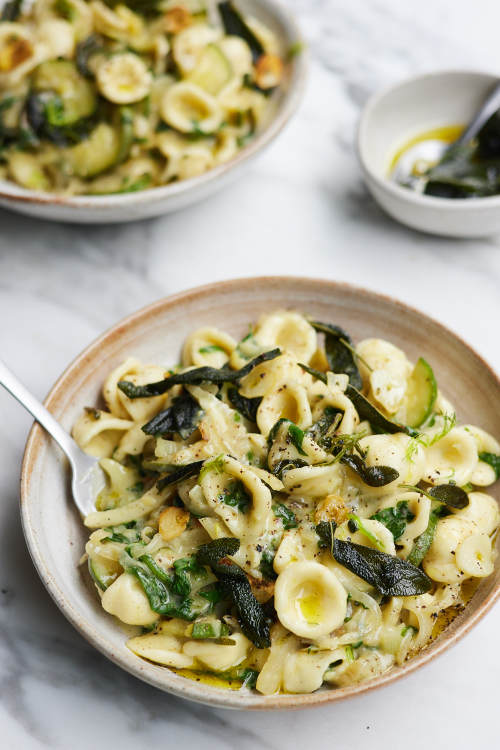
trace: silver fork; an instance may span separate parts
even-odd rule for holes
[[[28,410],[35,419],[52,437],[58,444],[68,458],[72,472],[72,489],[73,499],[80,513],[85,516],[95,509],[95,501],[96,495],[104,484],[104,478],[97,459],[86,454],[81,450],[73,439],[61,426],[47,409],[23,386],[5,364],[0,359],[0,384],[23,406]]]

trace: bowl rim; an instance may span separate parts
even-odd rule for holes
[[[251,695],[235,691],[213,688],[186,678],[179,681],[178,676],[165,667],[161,678],[147,671],[144,665],[156,666],[133,658],[123,658],[114,652],[96,628],[87,625],[64,597],[38,549],[35,530],[31,525],[29,513],[30,482],[38,453],[44,442],[50,443],[51,439],[35,421],[29,433],[22,462],[20,486],[20,509],[23,532],[34,565],[50,596],[67,619],[88,642],[113,662],[132,675],[165,692],[214,707],[254,710],[296,709],[333,703],[364,694],[393,683],[425,665],[463,638],[493,606],[500,597],[500,580],[479,605],[453,630],[433,642],[409,661],[365,682],[340,688],[331,688],[308,694]],[[340,290],[369,297],[376,303],[388,303],[419,316],[464,347],[486,370],[500,390],[500,378],[489,363],[469,344],[453,331],[422,311],[391,296],[345,282],[297,276],[262,276],[258,277],[246,277],[214,282],[188,289],[160,299],[135,311],[108,328],[73,359],[53,385],[43,402],[49,410],[55,405],[59,396],[71,382],[71,377],[84,361],[109,340],[119,337],[131,326],[155,316],[157,312],[174,308],[194,299],[210,298],[211,294],[228,292],[245,287],[279,284],[306,284],[321,291],[327,287],[333,294]]]
[[[74,208],[104,209],[159,202],[183,195],[192,191],[201,190],[233,170],[242,166],[263,150],[278,136],[288,123],[298,108],[303,98],[309,65],[309,53],[307,45],[293,13],[282,0],[256,0],[276,18],[280,19],[289,30],[290,42],[301,44],[300,54],[293,57],[289,88],[284,91],[279,109],[252,141],[227,162],[214,167],[195,177],[130,193],[114,194],[65,196],[54,193],[47,193],[35,191],[24,188],[9,180],[0,180],[0,199],[17,203]]]
[[[441,211],[445,209],[451,212],[461,211],[476,212],[500,207],[500,195],[482,197],[476,200],[461,198],[450,199],[436,196],[427,196],[406,188],[375,172],[368,164],[366,150],[363,145],[363,141],[370,128],[369,121],[374,109],[381,104],[386,97],[399,89],[407,88],[422,81],[454,76],[474,76],[485,80],[490,79],[492,83],[500,80],[498,75],[491,71],[461,68],[451,68],[419,74],[402,79],[372,94],[365,105],[359,118],[356,132],[355,141],[357,159],[366,180],[374,182],[382,190],[391,195],[408,203],[427,208],[433,208]]]

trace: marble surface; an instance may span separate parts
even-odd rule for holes
[[[418,4],[384,0],[288,0],[300,19],[311,50],[311,74],[304,103],[292,124],[242,181],[198,206],[172,216],[131,225],[94,228],[48,224],[0,211],[0,336],[2,357],[37,396],[42,397],[67,363],[102,330],[133,310],[172,292],[212,280],[265,273],[308,275],[350,281],[396,296],[438,318],[475,346],[500,371],[498,343],[500,237],[479,241],[448,241],[405,230],[383,215],[365,192],[352,148],[353,134],[360,108],[371,92],[410,73],[453,66],[500,71],[497,37],[500,13],[497,0],[477,0],[472,11],[467,0],[421,0]],[[309,743],[352,750],[400,745],[406,748],[493,746],[500,662],[497,645],[500,611],[498,607],[462,642],[431,665],[394,686],[344,704],[294,714],[246,714],[199,707],[164,695],[128,676],[95,652],[66,622],[40,584],[24,545],[17,508],[19,467],[30,420],[16,404],[0,392],[0,745],[7,750],[71,749],[115,747],[124,750],[160,745],[166,748],[282,748]]]

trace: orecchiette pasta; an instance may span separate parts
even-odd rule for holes
[[[196,177],[233,158],[265,128],[275,112],[274,102],[289,72],[291,57],[273,31],[260,23],[257,35],[233,2],[218,3],[202,0],[195,5],[187,0],[172,5],[166,0],[159,3],[112,3],[99,0],[35,0],[29,3],[15,3],[0,22],[0,125],[5,134],[0,143],[0,178],[12,180],[27,189],[67,195],[129,193]],[[294,331],[284,322],[281,335],[286,338]],[[307,332],[308,323],[296,315],[296,323]],[[306,335],[301,345],[308,362]]]
[[[184,343],[181,364],[168,369],[129,358],[110,373],[103,386],[104,408],[87,408],[74,425],[73,436],[84,450],[99,457],[107,483],[84,522],[90,533],[84,556],[106,612],[130,626],[144,629],[127,642],[133,654],[200,680],[211,674],[228,683],[240,682],[264,694],[313,692],[323,686],[338,687],[367,680],[405,662],[428,644],[469,600],[467,584],[491,575],[495,562],[494,540],[500,521],[498,503],[482,489],[496,480],[500,445],[491,435],[472,425],[457,426],[453,408],[437,389],[431,367],[422,358],[414,367],[400,349],[380,339],[366,339],[354,349],[347,334],[328,341],[328,326],[317,324],[319,335],[306,318],[293,310],[265,314],[239,343],[228,333],[207,325],[194,331]],[[185,71],[191,70],[205,42],[188,26],[178,36],[176,53]],[[118,34],[129,16],[96,3],[92,4],[107,33]],[[242,74],[249,62],[242,40],[228,38],[223,46]],[[186,16],[175,13],[165,23],[183,25]],[[338,361],[350,372],[331,372],[329,363]]]

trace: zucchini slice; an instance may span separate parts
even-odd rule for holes
[[[421,357],[416,364],[408,382],[406,401],[407,418],[406,419],[407,425],[411,427],[420,427],[430,415],[434,406],[437,396],[437,383],[432,369],[428,362]]]
[[[110,561],[109,565],[106,564],[105,558],[100,558],[102,560],[89,558],[88,563],[89,572],[94,582],[98,588],[104,591],[114,582],[118,575],[117,566]]]
[[[33,88],[39,92],[53,92],[53,104],[47,103],[45,111],[48,122],[51,126],[60,127],[70,125],[84,118],[90,117],[96,111],[98,99],[94,85],[81,75],[73,62],[61,59],[43,62],[36,68],[33,78]]]
[[[89,137],[67,151],[67,157],[75,175],[84,178],[93,177],[107,170],[117,163],[121,152],[121,138],[120,129],[105,123],[101,123],[90,133]]]
[[[211,43],[204,50],[196,67],[190,75],[188,80],[197,85],[211,95],[217,95],[228,82],[232,75],[232,67],[228,59],[217,44]]]

